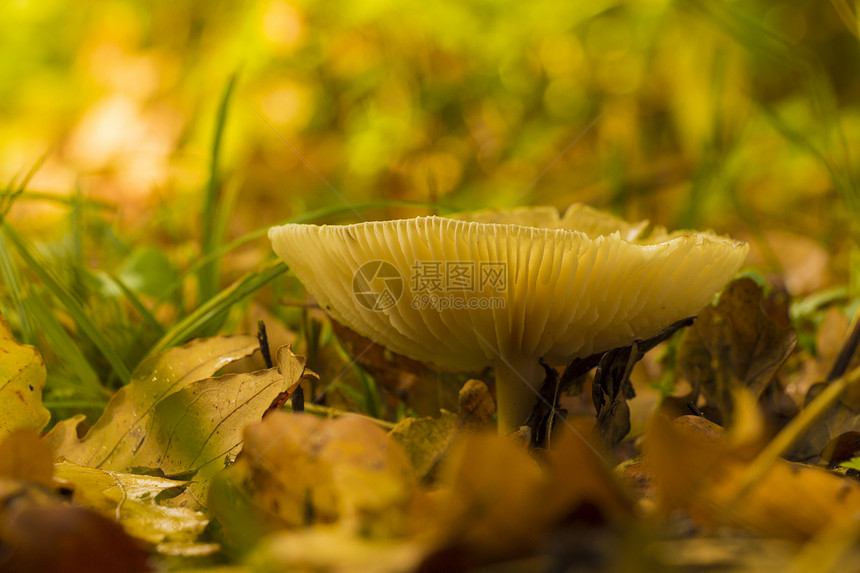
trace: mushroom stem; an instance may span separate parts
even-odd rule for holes
[[[538,401],[539,393],[545,377],[545,373],[537,358],[521,360],[498,360],[494,366],[496,389],[498,428],[500,434],[507,434],[516,430],[525,423]]]

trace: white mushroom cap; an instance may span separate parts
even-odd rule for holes
[[[739,269],[747,254],[747,245],[709,233],[688,233],[636,241],[647,224],[631,225],[587,207],[574,204],[561,218],[554,208],[519,209],[512,213],[480,213],[467,217],[475,220],[429,217],[338,226],[286,225],[269,229],[274,249],[326,311],[350,328],[400,354],[443,367],[476,370],[492,364],[498,373],[504,368],[539,385],[539,357],[555,365],[655,335],[672,322],[698,312]],[[448,309],[428,307],[433,296]],[[452,281],[452,274],[459,270],[460,281]],[[540,226],[526,226],[513,223],[524,221]]]

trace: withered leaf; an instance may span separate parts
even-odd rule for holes
[[[533,550],[544,537],[550,526],[557,510],[544,502],[551,483],[525,449],[494,433],[465,434],[446,459],[440,471],[440,483],[445,485],[439,519],[434,528],[435,538],[432,544],[439,547],[460,547],[469,552],[473,560],[479,562],[516,556]]]
[[[682,336],[678,352],[678,369],[696,390],[701,390],[708,401],[726,415],[731,411],[731,389],[738,384],[748,388],[756,397],[760,396],[795,347],[797,335],[791,327],[782,326],[762,309],[763,293],[761,288],[750,278],[741,278],[730,283],[721,294],[717,305],[704,308],[696,321]]]
[[[27,506],[20,504],[7,508],[0,525],[3,545],[16,548],[3,561],[3,571],[9,573],[26,573],[38,571],[50,571],[56,573],[88,573],[94,571],[109,571],[117,573],[137,573],[151,570],[145,553],[136,541],[125,533],[120,525],[96,513],[81,507],[57,503]]]
[[[608,522],[621,523],[632,518],[632,504],[615,479],[599,448],[586,437],[589,431],[566,426],[550,451],[543,450],[543,463],[539,464],[529,456],[527,449],[495,433],[465,433],[444,461],[439,476],[441,505],[436,522],[429,527],[437,551],[456,550],[465,553],[468,562],[478,563],[525,555],[535,550],[556,527],[572,518],[582,506],[595,507]]]
[[[655,416],[650,428],[646,445],[647,464],[664,509],[682,508],[698,521],[707,525],[730,525],[754,531],[764,535],[800,541],[807,540],[827,529],[851,521],[860,509],[860,484],[817,467],[780,461],[749,492],[740,503],[734,503],[751,458],[749,448],[751,440],[749,436],[733,444],[730,433],[725,439],[716,432],[686,431],[662,416]]]
[[[39,437],[33,430],[19,429],[9,435],[0,442],[0,477],[40,484],[46,486],[51,486],[54,469],[52,450]]]
[[[243,426],[259,419],[279,394],[289,391],[298,384],[301,371],[293,362],[300,359],[290,354],[278,353],[290,378],[273,368],[248,374],[235,374],[214,378],[207,378],[225,363],[250,353],[257,347],[253,337],[222,337],[196,341],[183,347],[171,349],[144,362],[133,376],[131,383],[117,392],[101,417],[83,438],[78,438],[75,426],[77,419],[61,422],[45,438],[57,454],[79,465],[107,470],[139,473],[141,468],[149,468],[150,473],[195,479],[185,493],[198,503],[204,500],[210,477],[239,452]]]
[[[336,526],[317,525],[306,529],[276,532],[264,538],[248,558],[247,562],[252,571],[313,571],[333,573],[401,573],[420,570],[418,566],[427,549],[423,543],[413,540],[366,538]]]
[[[128,533],[160,548],[169,547],[174,554],[179,547],[195,548],[197,540],[209,521],[202,513],[186,507],[171,507],[158,503],[159,494],[168,490],[187,487],[188,483],[158,477],[139,475],[88,468],[67,462],[56,463],[56,480],[72,492],[72,501],[82,506],[95,511],[120,523]]]
[[[650,350],[673,336],[676,331],[693,324],[694,319],[690,317],[677,321],[649,339],[635,341],[630,345],[610,350],[603,354],[599,361],[592,385],[592,396],[597,415],[597,429],[608,445],[613,446],[622,440],[630,431],[630,411],[627,401],[637,396],[630,381],[630,374],[635,364]]]
[[[486,429],[492,427],[492,419],[496,409],[494,401],[486,384],[482,381],[474,379],[469,379],[460,390],[458,398],[458,416],[460,425],[463,429],[472,431]]]
[[[390,435],[403,446],[414,468],[416,478],[423,480],[430,478],[440,462],[447,453],[459,434],[459,424],[457,415],[443,410],[438,418],[424,417],[419,418],[411,417],[405,417],[391,430]]]
[[[440,463],[456,440],[463,431],[478,431],[492,429],[492,418],[495,412],[495,404],[486,384],[481,381],[472,379],[468,381],[460,391],[459,396],[460,409],[457,415],[441,410],[439,417],[405,417],[391,430],[390,435],[403,446],[415,469],[416,477],[420,480],[432,480]]]
[[[293,529],[315,524],[337,524],[349,531],[367,537],[389,537],[403,534],[413,525],[408,518],[417,487],[410,462],[400,446],[373,422],[358,416],[344,416],[330,421],[309,415],[274,412],[261,422],[246,427],[242,455],[216,479],[209,497],[209,507],[223,525],[228,536],[237,546],[251,546],[264,534],[281,529]]]
[[[150,570],[145,552],[139,542],[125,533],[122,527],[113,521],[85,508],[68,504],[42,485],[0,477],[0,568],[5,573],[23,573],[47,571],[59,573],[83,573],[93,571],[110,571],[120,573],[133,573]]]

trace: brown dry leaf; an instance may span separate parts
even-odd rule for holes
[[[3,549],[0,564],[4,573],[50,572],[55,573],[89,573],[95,571],[122,573],[135,573],[150,570],[145,553],[136,541],[125,533],[120,525],[96,513],[81,507],[66,504],[45,495],[43,490],[18,484],[18,488],[10,493],[7,480],[0,480],[0,500],[3,508],[0,514],[0,545]]]
[[[763,392],[794,348],[798,337],[792,328],[782,326],[762,309],[764,299],[761,288],[749,278],[741,278],[730,283],[722,293],[717,306],[704,308],[693,326],[684,331],[679,347],[677,365],[682,375],[688,379],[695,389],[701,389],[708,401],[720,409],[724,417],[731,409],[731,390],[738,385],[749,388],[756,397]]]
[[[575,517],[581,508],[596,508],[606,523],[627,524],[633,517],[632,503],[629,495],[621,488],[603,454],[588,436],[577,428],[567,428],[566,432],[556,439],[552,450],[544,451],[543,464],[539,465],[524,448],[495,433],[464,434],[444,461],[440,474],[440,504],[431,544],[438,554],[453,551],[465,557],[465,561],[477,563],[499,560],[529,554],[541,546],[555,528]]]
[[[7,436],[0,444],[0,571],[12,573],[38,571],[65,572],[104,571],[129,572],[149,570],[143,550],[119,525],[84,508],[66,505],[65,500],[52,493],[56,484],[52,478],[54,472],[53,453],[33,430],[20,429]]]
[[[725,524],[752,530],[763,535],[801,541],[809,539],[828,528],[851,519],[860,509],[860,484],[817,467],[780,461],[738,504],[732,505],[751,459],[750,436],[745,436],[737,448],[730,440],[719,437],[719,433],[692,431],[659,415],[652,421],[645,446],[648,467],[663,509],[682,508],[700,523],[711,526]]]
[[[860,454],[860,440],[857,432],[860,427],[860,388],[849,388],[839,399],[803,436],[793,447],[789,457],[796,460],[809,461],[819,458],[829,464],[846,460]],[[808,401],[826,387],[826,379],[849,336],[849,321],[843,312],[835,308],[830,308],[825,313],[816,335],[816,357],[804,363],[805,373],[789,387],[801,402]],[[855,353],[847,368],[848,372],[860,364],[860,353]]]
[[[586,503],[597,507],[606,520],[621,524],[628,523],[634,518],[633,503],[629,492],[622,485],[611,468],[608,453],[602,450],[602,445],[591,439],[591,428],[582,423],[579,428],[570,423],[555,441],[552,448],[547,454],[549,475],[551,479],[550,491],[543,503],[560,511],[560,517]]]
[[[185,493],[198,503],[203,501],[211,477],[225,466],[239,451],[243,426],[258,420],[280,394],[292,391],[299,382],[303,370],[304,360],[289,353],[278,353],[280,373],[276,368],[251,373],[206,378],[226,363],[247,354],[256,348],[256,339],[249,337],[220,337],[196,341],[180,348],[171,349],[144,362],[134,375],[131,383],[117,392],[101,417],[83,438],[78,438],[74,419],[59,423],[45,438],[57,454],[76,464],[106,470],[195,478]]]
[[[382,538],[404,536],[415,525],[410,518],[417,487],[410,462],[402,448],[379,427],[361,416],[345,416],[330,421],[308,415],[274,412],[262,422],[246,427],[244,448],[236,463],[218,476],[210,493],[210,509],[218,517],[230,539],[239,546],[252,546],[263,534],[281,529],[293,529],[315,524],[337,524],[351,534]]]
[[[443,492],[438,521],[434,527],[435,537],[432,545],[442,548],[457,548],[466,552],[477,562],[501,559],[520,555],[533,551],[544,538],[558,509],[547,506],[544,496],[550,488],[550,482],[525,449],[494,433],[465,434],[446,459],[440,471],[440,482],[448,488]]]
[[[492,428],[492,419],[496,410],[495,403],[486,384],[482,381],[470,378],[459,391],[458,401],[459,405],[458,414],[460,425],[465,430],[478,431]]]

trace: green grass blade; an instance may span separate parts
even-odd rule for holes
[[[201,241],[202,253],[204,257],[217,248],[223,239],[224,227],[216,224],[221,196],[221,183],[219,175],[219,163],[230,100],[236,84],[237,72],[230,77],[223,93],[218,109],[211,153],[209,178],[204,199],[201,224],[202,232]],[[217,293],[219,271],[218,258],[211,258],[198,270],[199,290],[199,301],[208,300]]]
[[[29,344],[33,344],[36,339],[34,328],[30,320],[30,316],[25,307],[24,302],[24,291],[18,270],[12,258],[5,240],[0,233],[0,274],[19,317],[23,338],[22,342]]]
[[[101,405],[105,404],[110,392],[103,387],[96,372],[71,336],[60,323],[42,299],[34,296],[29,296],[24,301],[26,312],[31,316],[34,323],[38,325],[40,333],[52,350],[62,361],[75,378],[80,381],[79,388],[87,390],[86,395],[92,398],[103,398]]]
[[[53,149],[48,149],[36,162],[27,173],[19,184],[15,185],[14,181],[10,183],[5,192],[0,197],[0,223],[4,220],[7,215],[16,201],[24,194],[26,187],[44,163],[47,158]]]
[[[354,368],[361,385],[362,407],[367,415],[374,418],[379,418],[382,407],[382,402],[376,382],[373,377],[356,364],[354,364]]]
[[[391,207],[423,207],[436,209],[444,213],[449,213],[457,210],[453,207],[434,203],[399,200],[386,200],[365,203],[349,207],[342,206],[330,207],[312,211],[289,219],[280,223],[304,223],[358,211]],[[268,231],[269,227],[264,227],[236,239],[216,249],[200,258],[180,275],[175,282],[168,286],[155,302],[150,312],[154,314],[179,291],[187,277],[199,271],[203,265],[241,246],[265,236]],[[134,336],[134,340],[139,340],[142,334],[142,326],[138,326]]]
[[[184,343],[206,327],[207,323],[225,314],[231,307],[287,271],[287,266],[283,262],[275,261],[261,271],[248,274],[234,284],[220,292],[177,323],[148,351],[147,356],[156,354],[173,346]]]
[[[157,332],[159,337],[164,335],[165,331],[164,327],[159,323],[155,317],[146,307],[131,288],[117,276],[109,272],[107,276],[122,292],[124,296],[143,320],[146,325],[148,325]]]
[[[22,258],[29,268],[44,284],[52,295],[58,299],[80,330],[91,340],[111,366],[114,372],[124,384],[129,382],[131,377],[129,369],[109,341],[91,319],[81,304],[67,288],[47,269],[34,256],[10,227],[4,225],[3,229],[7,238],[12,242]]]

